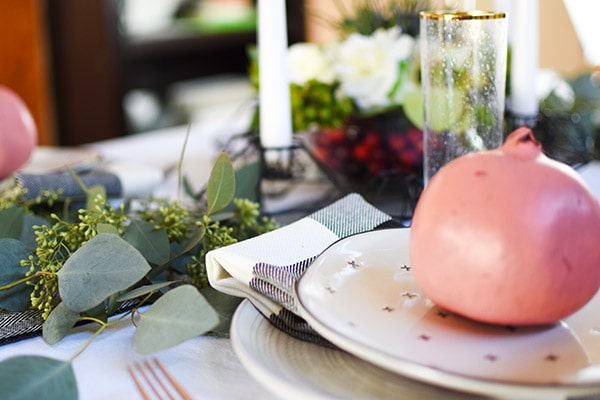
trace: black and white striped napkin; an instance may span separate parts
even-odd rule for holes
[[[300,339],[314,342],[323,343],[323,339],[301,318],[297,314],[297,304],[294,289],[296,283],[315,258],[336,241],[352,235],[388,226],[398,226],[392,217],[370,204],[358,194],[349,194],[334,203],[295,222],[263,235],[211,251],[206,256],[207,271],[210,284],[216,289],[227,294],[248,298],[261,313],[280,329]]]

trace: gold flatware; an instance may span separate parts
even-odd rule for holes
[[[156,358],[136,363],[132,366],[128,366],[128,371],[138,390],[144,400],[155,400],[169,399],[173,400],[178,399],[191,400],[192,398],[166,369],[162,363]]]

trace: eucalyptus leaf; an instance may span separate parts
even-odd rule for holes
[[[120,295],[120,293],[116,293],[110,296],[109,296],[106,302],[106,309],[107,315],[112,315],[116,313],[120,306],[119,302],[117,300]]]
[[[64,400],[74,400],[78,398],[76,379],[70,363],[41,356],[17,356],[6,360],[0,363],[0,398],[4,400],[20,400],[24,399],[51,400],[59,399]]]
[[[98,233],[105,233],[118,234],[118,230],[116,226],[110,224],[102,223],[98,223],[96,228]]]
[[[199,244],[204,237],[206,232],[206,228],[204,226],[200,226],[195,229],[195,230],[193,234],[190,238],[187,243],[178,255],[181,255],[186,253],[190,251]]]
[[[45,342],[51,345],[58,343],[64,338],[75,325],[79,318],[79,313],[72,311],[62,302],[61,302],[51,311],[43,325],[42,335]]]
[[[168,236],[164,229],[155,229],[155,224],[142,220],[132,220],[129,226],[127,227],[123,236],[125,240],[135,247],[150,263],[157,265],[161,265],[169,260],[170,254],[170,248]]]
[[[211,215],[219,211],[228,205],[233,199],[235,192],[235,176],[233,166],[231,161],[225,152],[220,154],[215,162],[210,175],[207,186],[207,207],[208,205],[207,215]]]
[[[236,183],[235,198],[240,198],[257,201],[257,189],[260,176],[260,163],[257,161],[252,163],[247,164],[235,171],[235,181]]]
[[[142,286],[122,294],[117,298],[117,302],[121,302],[134,299],[156,291],[173,284],[176,281],[166,281],[168,282],[163,282],[155,284],[147,285]]]
[[[38,215],[25,214],[23,221],[23,225],[21,234],[20,239],[28,248],[32,250],[37,247],[36,238],[35,232],[33,227],[46,225],[47,226],[51,226],[51,223],[46,219]]]
[[[203,226],[199,226],[194,231],[190,239],[182,244],[175,242],[170,243],[171,253],[176,255],[166,262],[159,266],[154,268],[146,277],[156,284],[156,277],[168,267],[172,267],[177,268],[179,260],[185,256],[185,255],[199,244],[205,235],[206,228]]]
[[[94,318],[101,321],[106,322],[108,321],[107,305],[105,303],[107,302],[103,302],[90,309],[85,311],[85,316]]]
[[[234,313],[238,306],[243,300],[244,298],[228,295],[217,290],[209,286],[201,289],[200,292],[214,309],[218,314],[220,323],[211,330],[212,333],[221,336],[226,336],[229,334],[231,321]]]
[[[106,191],[105,187],[100,185],[96,185],[91,187],[86,190],[86,209],[91,210],[95,207],[95,200],[99,195],[102,199],[106,199]]]
[[[113,294],[128,288],[144,277],[150,269],[149,264],[139,251],[120,237],[113,234],[101,233],[91,239],[70,256],[58,273],[59,291],[62,300],[72,311],[81,312],[91,309]]]
[[[216,326],[220,321],[217,313],[195,287],[188,285],[183,285],[166,293],[153,304],[145,313],[141,314],[137,329],[133,338],[133,346],[136,351],[146,354],[165,349],[207,332]]]
[[[20,238],[22,230],[24,217],[25,213],[22,207],[11,207],[0,211],[0,238],[12,238],[16,239]]]
[[[0,253],[2,257],[0,264],[0,286],[9,285],[25,277],[27,269],[20,266],[20,260],[28,258],[30,253],[25,244],[15,239],[7,238],[5,239],[0,239]],[[8,290],[0,291],[0,307],[12,311],[24,311],[28,309],[30,305],[30,299],[31,287],[25,284],[21,284]]]

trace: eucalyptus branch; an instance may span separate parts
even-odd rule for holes
[[[52,272],[42,271],[37,271],[37,272],[31,275],[18,280],[6,285],[2,286],[0,286],[0,291],[3,291],[11,289],[19,285],[27,282],[37,278],[44,275],[56,275],[56,274]]]
[[[100,326],[94,333],[91,337],[87,339],[85,343],[71,356],[70,361],[71,362],[85,350],[93,341],[99,335],[110,326],[116,323],[119,320],[112,322],[105,322],[94,318],[84,317],[81,319],[90,319],[95,321],[93,322],[99,322]]]

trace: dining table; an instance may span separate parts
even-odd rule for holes
[[[171,348],[153,354],[195,399],[358,399],[396,398],[401,399],[448,399],[481,398],[478,394],[451,389],[405,377],[376,366],[344,351],[296,339],[278,329],[259,313],[248,300],[243,300],[237,309],[228,336],[201,335]],[[196,121],[188,125],[165,128],[84,145],[77,148],[41,147],[35,150],[32,159],[25,169],[44,169],[44,163],[57,163],[57,158],[70,157],[77,163],[103,166],[118,174],[123,185],[124,196],[181,198],[185,202],[185,195],[181,192],[180,177],[185,175],[194,189],[199,189],[206,183],[213,162],[231,137],[247,130],[249,118],[226,118]],[[132,339],[135,328],[127,317],[97,337],[90,346],[72,361],[80,400],[142,398],[127,371],[129,365],[150,358],[133,350]],[[0,361],[19,355],[38,355],[68,361],[94,332],[88,325],[75,327],[70,334],[57,344],[49,345],[39,335],[0,346]],[[591,162],[577,169],[595,195],[600,197],[600,163]],[[316,185],[308,189],[275,206],[283,210],[315,201],[322,194]]]

